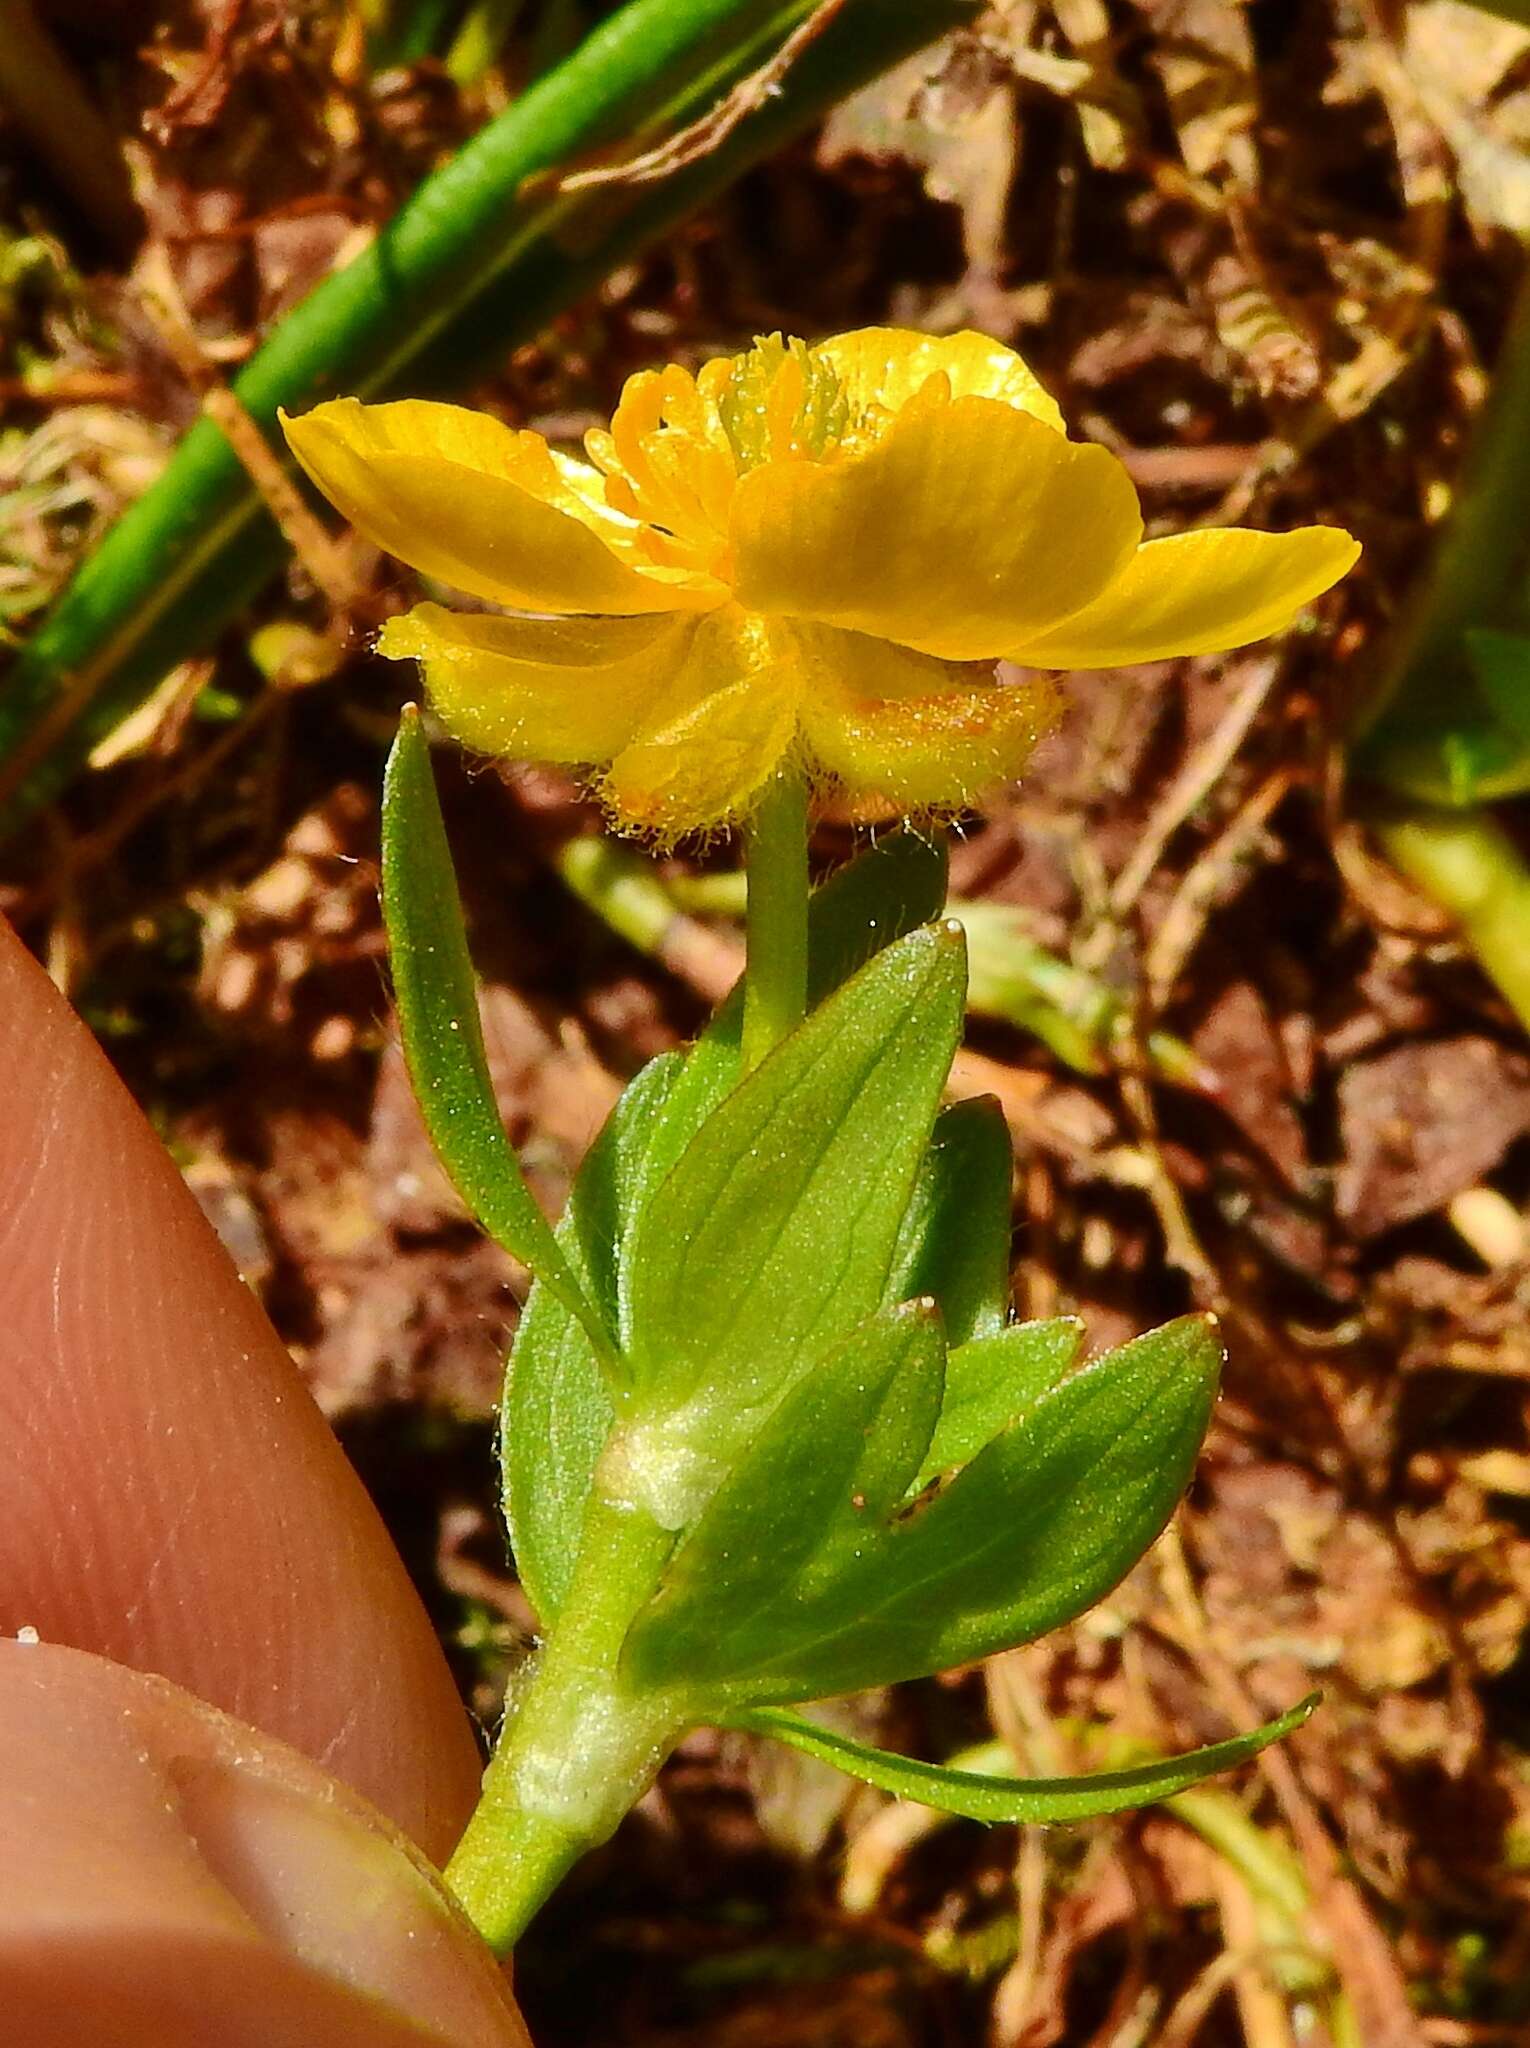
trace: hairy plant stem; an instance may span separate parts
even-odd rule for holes
[[[485,1774],[481,1799],[446,1870],[447,1882],[489,1946],[506,1953],[575,1862],[609,1837],[646,1788],[688,1723],[673,1699],[634,1696],[623,1687],[618,1668],[620,1651],[633,1619],[649,1595],[674,1539],[644,1512],[598,1491],[591,1496],[579,1558],[563,1611],[512,1692],[495,1754]]]
[[[808,945],[807,797],[804,781],[796,771],[781,770],[767,788],[746,829],[747,902],[746,921],[747,952],[742,1033],[742,1070],[749,1072],[802,1020],[806,1009]]]

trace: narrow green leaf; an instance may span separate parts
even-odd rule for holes
[[[856,1554],[831,1581],[810,1591],[783,1584],[779,1607],[790,1610],[792,1647],[736,1660],[712,1701],[712,1712],[736,1705],[787,1704],[930,1674],[1036,1638],[1094,1605],[1130,1570],[1160,1533],[1191,1476],[1213,1401],[1221,1354],[1206,1318],[1186,1318],[1104,1356],[1065,1378],[930,1499],[918,1501],[878,1529],[867,1527]],[[778,1644],[787,1633],[772,1614],[769,1635]],[[642,1677],[640,1648],[634,1641],[635,1671]]]
[[[1005,1778],[928,1764],[867,1746],[783,1709],[754,1710],[729,1717],[728,1725],[775,1739],[884,1791],[948,1813],[990,1824],[1075,1822],[1156,1803],[1246,1761],[1304,1724],[1322,1697],[1315,1692],[1285,1714],[1248,1733],[1171,1758],[1127,1769],[1070,1777],[1031,1779]]]
[[[519,1576],[544,1628],[554,1623],[566,1597],[595,1467],[616,1416],[599,1360],[579,1320],[539,1282],[531,1291],[512,1345],[502,1401],[501,1455],[504,1502]],[[609,1318],[615,1319],[619,1257],[644,1186],[643,1157],[656,1121],[680,1073],[681,1055],[671,1052],[647,1064],[624,1091],[580,1169],[555,1236],[577,1277]]]
[[[783,1630],[789,1648],[793,1600],[835,1576],[868,1528],[877,1528],[902,1501],[934,1428],[942,1395],[944,1343],[938,1314],[927,1303],[909,1303],[873,1315],[792,1386],[735,1464],[670,1562],[656,1596],[636,1622],[629,1644],[647,1682],[706,1688],[767,1651]]]
[[[700,1455],[723,1466],[788,1380],[879,1307],[898,1234],[963,1019],[964,959],[959,927],[927,926],[883,951],[813,1013],[713,1112],[641,1213],[633,1235],[627,1310],[635,1415],[664,1424],[663,1439],[649,1431],[634,1479],[665,1526],[682,1526],[702,1500],[658,1497],[664,1469]]]
[[[1003,1331],[1010,1303],[1012,1153],[1008,1127],[996,1100],[983,1098],[962,1102],[941,1113],[901,1228],[886,1295],[890,1302],[930,1294],[939,1302],[952,1347]]]
[[[916,1494],[938,1478],[967,1464],[1005,1429],[1016,1423],[1073,1368],[1083,1341],[1084,1325],[1076,1318],[1060,1318],[1013,1325],[999,1333],[959,1345],[948,1353],[943,1403],[937,1425],[912,1489]]]
[[[426,739],[415,707],[405,710],[386,770],[382,811],[383,903],[403,1045],[410,1077],[434,1146],[455,1188],[485,1230],[533,1272],[579,1319],[608,1361],[614,1347],[602,1319],[576,1279],[526,1184],[495,1103],[477,1008],[475,981]]]

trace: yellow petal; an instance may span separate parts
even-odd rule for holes
[[[891,327],[870,327],[814,343],[811,354],[830,362],[846,393],[852,417],[875,405],[897,413],[919,390],[933,373],[944,372],[954,397],[981,396],[999,400],[1034,417],[1061,434],[1065,429],[1060,409],[1018,354],[987,336],[969,330],[942,337]]]
[[[690,614],[635,618],[538,620],[454,613],[432,603],[387,622],[377,640],[378,650],[389,658],[422,661],[430,701],[450,731],[467,746],[503,757],[575,763],[605,763],[623,747],[683,661],[685,644],[696,623]]]
[[[616,550],[631,529],[578,490],[539,435],[513,430],[489,415],[420,400],[369,406],[342,398],[282,424],[303,469],[345,517],[373,542],[423,572],[481,598],[534,611],[632,614],[714,604],[724,595],[710,580],[671,570],[634,568]]]
[[[1026,413],[991,398],[967,397],[941,402],[928,386],[869,451],[835,461],[770,464],[743,477],[733,502],[734,594],[751,610],[803,618],[873,634],[949,660],[991,659],[1089,602],[1122,567],[1141,537],[1135,490],[1121,465],[1102,447],[1074,444]]]
[[[1289,625],[1302,608],[1337,582],[1359,557],[1360,545],[1341,529],[1314,525],[1285,535],[1238,528],[1209,529],[1153,540],[1143,545],[1106,589],[1075,615],[1010,647],[1009,658],[1024,665],[1047,668],[1111,667],[1170,657],[1218,652],[1260,639]]]
[[[730,605],[696,622],[687,642],[683,661],[628,745],[616,757],[600,787],[618,823],[668,839],[731,822],[745,812],[793,744],[802,679],[789,636],[774,635],[765,623]]]
[[[804,680],[800,719],[812,759],[856,796],[877,796],[899,811],[960,808],[1021,771],[1034,746],[1055,721],[1060,699],[1053,685],[1042,677],[1002,686],[994,680],[992,664],[946,664],[857,634],[822,628],[804,628],[799,641]]]

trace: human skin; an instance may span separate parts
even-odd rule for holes
[[[497,1969],[427,1867],[447,1857],[478,1792],[478,1750],[431,1628],[381,1522],[254,1297],[247,1291],[154,1135],[90,1037],[14,934],[0,924],[0,1634],[27,1638],[0,1643],[0,2007],[24,2047],[283,2048],[300,2043],[524,2044],[524,2033]]]
[[[293,1751],[163,1681],[70,1648],[5,1641],[0,1646],[0,2025],[16,2048],[371,2048],[527,2048],[500,1968],[457,1912],[425,1860],[358,1795]]]

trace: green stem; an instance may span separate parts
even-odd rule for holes
[[[808,951],[807,795],[801,774],[783,768],[767,788],[746,829],[747,905],[742,1067],[747,1074],[801,1021],[806,1011]]]
[[[1530,1026],[1530,867],[1513,839],[1487,810],[1452,810],[1421,806],[1385,811],[1370,821],[1379,841],[1393,862],[1456,919],[1468,944],[1528,1030]]]
[[[572,1866],[589,1850],[607,1839],[650,1783],[687,1723],[671,1699],[633,1696],[622,1686],[617,1659],[634,1616],[649,1595],[674,1538],[642,1511],[598,1493],[591,1498],[578,1565],[558,1623],[512,1697],[480,1801],[446,1870],[447,1881],[490,1947],[505,1954]]]

